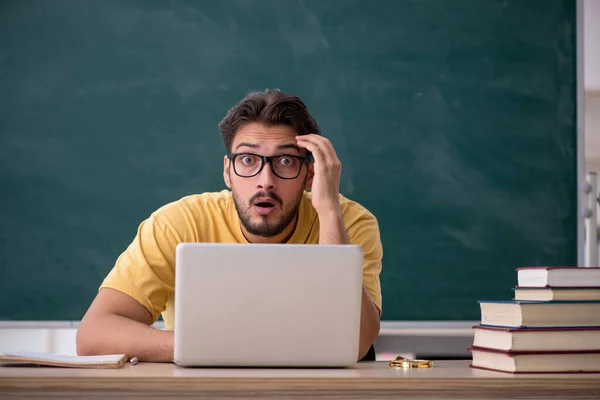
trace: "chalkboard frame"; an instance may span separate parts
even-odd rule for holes
[[[576,62],[577,68],[576,86],[577,90],[577,150],[577,176],[578,188],[581,188],[585,181],[583,174],[584,156],[583,158],[584,141],[583,128],[584,130],[583,117],[583,63],[581,62],[583,49],[583,30],[582,26],[583,0],[577,0],[576,16],[577,24],[577,32],[576,36],[577,44],[577,58]],[[577,208],[578,212],[577,223],[577,257],[579,265],[583,265],[583,258],[585,242],[584,239],[584,220],[581,216],[583,210],[581,190],[579,189],[577,193]],[[0,326],[4,326],[7,324],[21,324],[25,321],[0,321]],[[39,321],[39,326],[44,326],[44,324],[52,324],[52,322]]]

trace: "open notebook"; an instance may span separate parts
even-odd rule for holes
[[[88,356],[75,356],[45,353],[35,352],[18,351],[9,353],[0,354],[0,365],[7,366],[23,366],[42,367],[46,366],[57,367],[84,368],[121,368],[127,360],[127,356],[123,354]]]

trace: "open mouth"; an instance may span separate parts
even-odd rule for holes
[[[275,207],[275,202],[268,199],[260,199],[254,203],[254,207],[256,211],[259,215],[267,215],[271,213],[274,209]]]
[[[271,208],[275,206],[274,204],[270,202],[262,201],[263,202],[258,202],[254,204],[257,206],[263,208]]]

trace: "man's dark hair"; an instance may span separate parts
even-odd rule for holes
[[[219,124],[219,129],[223,138],[225,146],[228,152],[231,152],[231,146],[236,133],[241,126],[250,122],[258,122],[268,125],[287,125],[293,128],[298,135],[308,134],[311,133],[320,135],[320,130],[316,121],[311,115],[303,102],[296,96],[284,93],[278,89],[268,89],[263,92],[253,92],[249,94],[229,110],[224,118]]]

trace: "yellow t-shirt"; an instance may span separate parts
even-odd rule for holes
[[[127,294],[145,307],[156,321],[161,313],[167,330],[174,330],[174,316],[175,250],[179,242],[248,243],[242,232],[232,196],[229,190],[219,192],[191,195],[161,207],[140,224],[135,239],[119,257],[115,265],[99,288],[112,288]],[[359,204],[340,195],[340,199],[343,218],[350,242],[362,246],[364,253],[363,282],[376,306],[381,310],[381,293],[379,276],[382,266],[382,248],[377,220],[368,210]],[[319,244],[319,220],[316,212],[311,203],[311,193],[305,192],[299,206],[299,217],[294,233],[287,243],[306,244]]]

